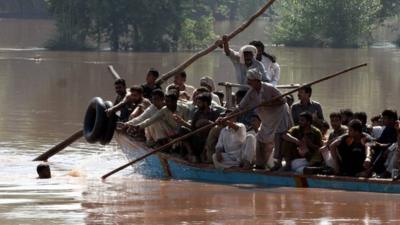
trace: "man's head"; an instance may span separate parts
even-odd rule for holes
[[[353,137],[358,136],[362,134],[362,123],[361,121],[357,119],[355,119],[351,120],[348,124],[348,129],[349,127],[348,133],[350,137]]]
[[[177,102],[179,97],[179,91],[178,91],[175,89],[169,89],[165,96],[165,103],[168,109],[175,111],[177,106]]]
[[[200,79],[200,86],[205,87],[211,92],[213,92],[215,89],[214,81],[211,77],[207,76],[205,76]]]
[[[372,124],[372,126],[380,126],[384,125],[382,123],[382,117],[381,115],[378,115],[374,116],[370,119]]]
[[[257,54],[257,48],[251,45],[246,45],[242,47],[239,52],[240,56],[240,61],[243,65],[244,64],[248,66],[251,66],[253,60]]]
[[[258,90],[261,88],[261,75],[258,70],[254,68],[255,69],[252,69],[248,70],[246,75],[247,77],[247,81],[248,85],[252,87],[253,89]]]
[[[163,107],[165,103],[165,97],[163,91],[159,89],[156,89],[152,91],[151,97],[151,101],[153,105],[159,109]]]
[[[299,126],[302,128],[307,128],[311,126],[312,122],[312,117],[311,113],[307,112],[302,112],[301,114],[300,112],[299,119]]]
[[[114,85],[115,91],[117,95],[121,96],[125,96],[126,92],[126,83],[124,79],[120,78],[120,79],[115,80]]]
[[[51,178],[51,173],[49,165],[45,164],[42,163],[37,166],[37,172],[40,179],[46,179]]]
[[[341,127],[342,123],[341,114],[337,112],[332,112],[330,115],[330,123],[332,127],[333,130],[337,130]]]
[[[383,125],[386,126],[394,126],[395,122],[398,118],[397,112],[395,110],[387,109],[382,112]]]
[[[136,103],[140,102],[143,98],[143,88],[140,86],[135,85],[130,88],[130,95],[128,97],[128,101],[131,102]]]
[[[176,85],[180,85],[178,86],[185,85],[183,84],[187,81],[186,80],[187,75],[185,71],[183,71],[179,73],[174,76],[174,84]]]
[[[265,47],[263,43],[260,41],[253,40],[255,41],[252,41],[248,44],[252,45],[257,48],[257,58],[260,58],[264,51],[265,51]]]
[[[156,70],[152,68],[148,71],[146,79],[147,84],[155,84],[155,82],[159,76],[159,72]]]
[[[300,88],[298,92],[298,97],[300,101],[304,101],[308,102],[310,99],[312,94],[312,90],[311,86],[305,86],[301,88]]]
[[[354,119],[357,119],[361,121],[363,125],[366,125],[367,121],[367,114],[364,112],[358,112],[354,113]]]
[[[353,119],[354,115],[354,114],[351,109],[344,109],[340,110],[340,112],[342,119],[342,124],[344,125],[348,125],[349,122]]]
[[[195,103],[199,109],[200,110],[204,110],[208,109],[211,104],[212,98],[210,93],[209,92],[198,94],[195,100]]]

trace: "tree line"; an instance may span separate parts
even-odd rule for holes
[[[106,44],[114,51],[122,50],[135,51],[163,51],[194,50],[209,45],[216,37],[214,30],[214,22],[220,20],[242,20],[256,11],[267,0],[158,0],[154,1],[140,0],[46,0],[50,12],[56,20],[57,31],[55,36],[47,42],[47,47],[51,49],[66,49],[70,50],[97,49]],[[265,16],[272,25],[272,42],[289,46],[357,47],[368,45],[372,40],[371,32],[375,26],[388,17],[398,16],[400,5],[399,0],[278,0]]]

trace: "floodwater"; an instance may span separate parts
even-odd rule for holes
[[[149,67],[156,67],[162,72],[166,72],[187,58],[191,53],[122,53],[100,52],[52,52],[41,50],[41,43],[24,36],[12,43],[1,42],[0,49],[0,177],[0,224],[226,224],[316,224],[320,225],[339,224],[400,224],[400,194],[367,193],[314,189],[276,188],[213,184],[184,181],[146,179],[128,168],[102,182],[100,176],[127,162],[114,142],[109,146],[91,145],[81,139],[50,159],[53,179],[37,180],[36,167],[38,163],[31,160],[82,127],[83,116],[89,100],[96,95],[108,99],[113,99],[113,79],[105,66],[111,63],[129,84],[138,84],[144,81],[145,73]],[[282,69],[281,83],[301,83],[311,81],[360,63],[369,63],[366,67],[314,86],[313,99],[322,103],[325,116],[341,108],[351,108],[355,111],[366,111],[369,116],[379,113],[385,108],[400,109],[398,98],[400,90],[400,50],[392,48],[350,49],[319,49],[271,47],[270,51],[276,54]],[[217,81],[234,81],[233,69],[228,59],[219,51],[203,58],[187,69],[189,84],[197,85],[201,76],[210,75]],[[15,27],[14,36],[27,35],[29,30],[40,28],[20,22],[6,21],[7,27]],[[8,35],[0,38],[10,40]]]

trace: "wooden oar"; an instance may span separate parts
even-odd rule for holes
[[[361,64],[356,66],[355,66],[325,77],[315,81],[308,83],[304,84],[297,88],[285,93],[275,97],[254,107],[247,109],[234,113],[229,116],[225,117],[225,120],[241,115],[245,113],[253,110],[261,106],[267,105],[272,102],[298,91],[302,88],[306,86],[310,86],[332,78],[340,75],[367,65],[368,64]],[[215,121],[214,123],[201,127],[189,133],[177,138],[162,146],[153,150],[146,154],[134,160],[129,162],[122,166],[102,176],[101,179],[105,179],[111,175],[141,160],[146,158],[151,155],[164,149],[195,134],[207,129],[211,128],[217,124]]]
[[[34,161],[45,161],[49,158],[55,154],[59,152],[77,140],[83,136],[83,131],[82,129],[75,132],[75,133],[63,141],[59,143],[50,149],[33,160]]]
[[[160,84],[161,84],[166,81],[173,76],[182,71],[190,65],[195,61],[203,56],[204,56],[216,49],[218,46],[215,42],[214,44],[203,50],[190,57],[190,58],[172,70],[162,75],[161,76],[156,82]],[[263,7],[258,10],[255,14],[251,16],[249,20],[244,23],[239,27],[229,34],[227,36],[227,41],[231,40],[233,38],[238,34],[248,27],[255,19],[261,15],[273,4],[275,0],[269,0]]]
[[[34,161],[45,161],[49,158],[61,151],[68,146],[80,138],[83,137],[83,129],[81,129],[77,131],[69,137],[63,141],[59,143],[33,160]],[[116,80],[121,78],[112,65],[109,65],[108,68],[111,73],[112,74],[114,79]]]
[[[108,67],[107,67],[113,76],[115,80],[122,78],[120,76],[116,71],[112,65],[108,65]]]

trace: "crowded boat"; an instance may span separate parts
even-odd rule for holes
[[[253,41],[236,51],[231,48],[224,35],[217,43],[234,66],[236,79],[239,87],[235,93],[217,91],[216,84],[210,75],[202,77],[197,88],[186,83],[187,74],[184,70],[175,75],[172,83],[164,89],[156,82],[159,77],[158,69],[150,68],[146,76],[146,83],[128,88],[124,79],[118,79],[113,83],[117,96],[112,107],[106,109],[107,117],[118,116],[118,121],[116,129],[129,135],[135,141],[144,143],[147,147],[155,149],[183,135],[188,136],[162,152],[195,164],[207,164],[219,169],[239,168],[250,171],[291,172],[297,174],[316,174],[370,178],[388,178],[397,179],[399,166],[400,122],[396,111],[391,109],[382,109],[381,115],[372,115],[369,124],[367,112],[354,112],[350,109],[338,109],[334,112],[328,112],[329,118],[324,117],[323,106],[312,97],[312,86],[302,86],[297,92],[297,101],[290,95],[279,98],[282,94],[279,88],[280,68],[275,56],[265,52],[263,42]],[[212,126],[199,132],[197,130],[208,125]]]

